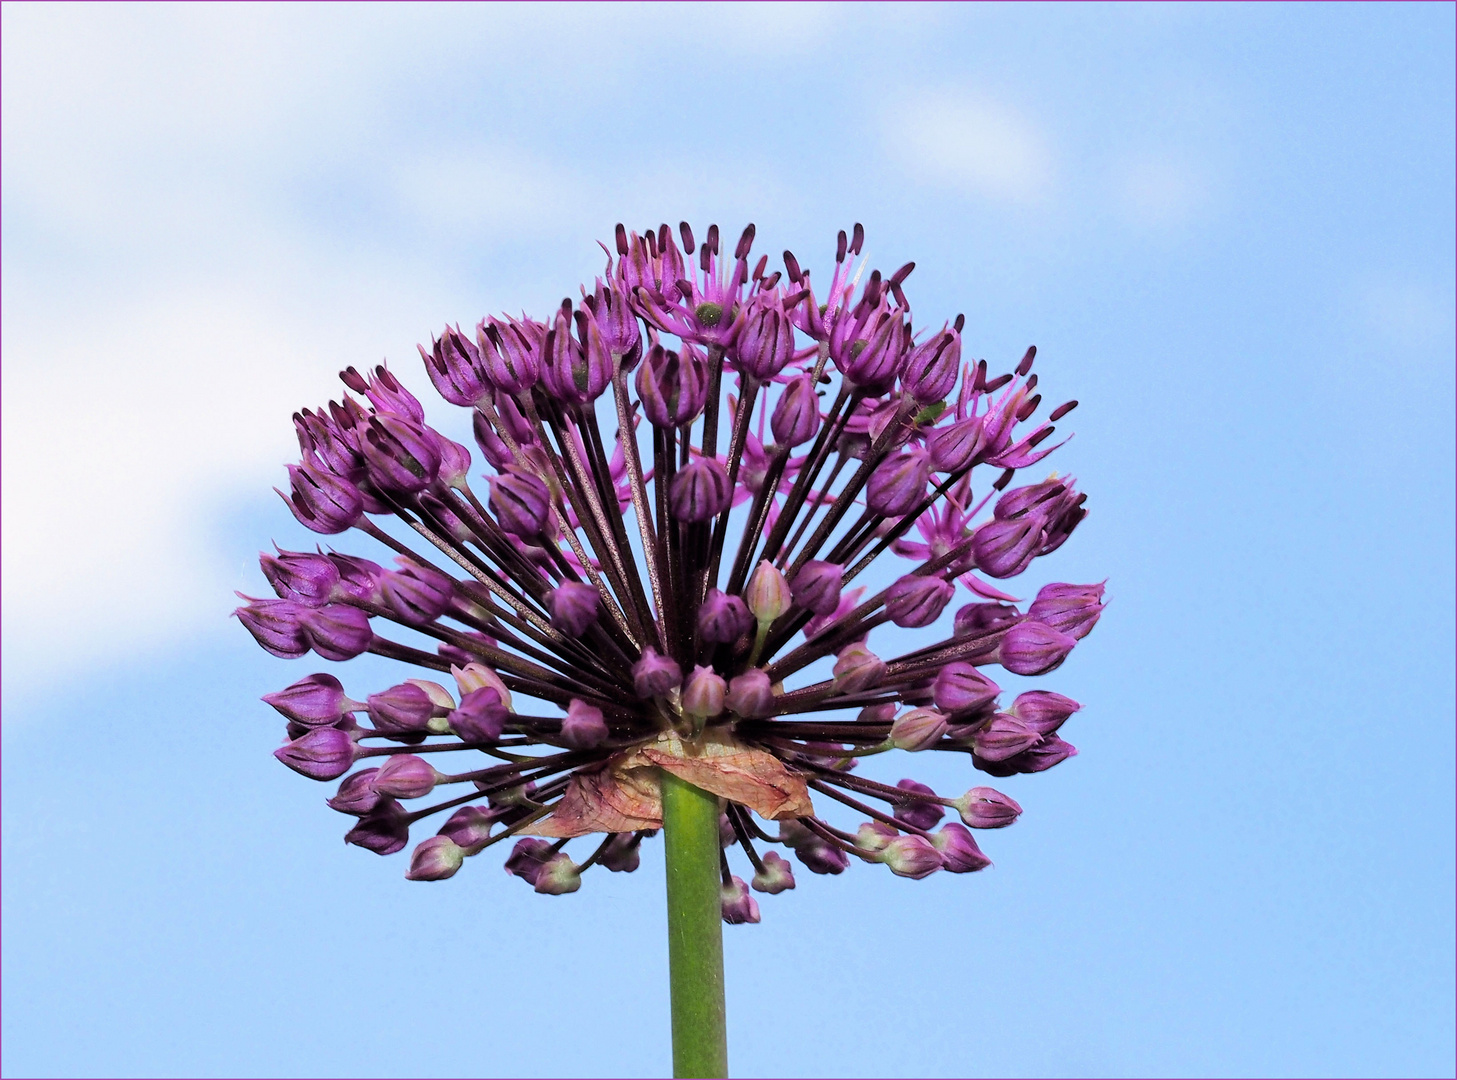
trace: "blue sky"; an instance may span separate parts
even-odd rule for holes
[[[1044,572],[1058,581],[1109,580],[1110,609],[1054,681],[1086,706],[1068,730],[1078,758],[1007,787],[1028,812],[987,845],[993,870],[910,883],[867,868],[765,899],[761,926],[727,928],[731,1063],[739,1075],[1453,1075],[1453,984],[1453,5],[1308,6],[84,7],[3,7],[4,1074],[9,1075],[642,1075],[668,1070],[661,862],[548,899],[485,864],[438,885],[403,881],[404,862],[345,847],[319,790],[272,760],[279,725],[257,697],[313,669],[268,658],[227,615],[235,587],[258,593],[257,550],[306,540],[270,491],[294,449],[288,413],[335,393],[334,372],[388,357],[422,390],[413,346],[443,325],[499,311],[544,311],[597,271],[614,222],[757,223],[762,247],[826,265],[836,229],[863,220],[877,266],[917,260],[910,292],[923,320],[968,314],[968,349],[1005,366],[1036,341],[1043,386],[1083,402],[1057,467],[1077,475],[1093,514]],[[352,661],[347,686],[397,681],[384,662]],[[970,779],[937,762],[916,775],[957,790]]]

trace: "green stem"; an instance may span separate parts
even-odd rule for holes
[[[721,919],[719,817],[718,798],[664,771],[661,783],[665,842],[674,1077],[710,1078],[727,1076],[727,1055]]]

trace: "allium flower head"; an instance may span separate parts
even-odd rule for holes
[[[390,368],[344,371],[341,400],[293,416],[301,450],[283,497],[300,523],[320,535],[363,537],[373,559],[331,550],[264,553],[261,569],[278,598],[249,599],[235,614],[274,655],[344,660],[368,651],[402,665],[394,686],[353,688],[331,674],[308,674],[264,698],[287,722],[278,760],[305,776],[334,784],[327,805],[353,819],[345,840],[384,855],[415,842],[407,878],[449,879],[485,850],[507,842],[506,871],[548,895],[576,892],[593,866],[628,873],[663,822],[661,778],[667,772],[720,798],[724,920],[758,922],[756,897],[794,889],[794,862],[816,875],[876,862],[908,880],[990,865],[967,828],[1005,828],[1023,812],[1018,802],[984,784],[952,797],[910,778],[893,785],[855,772],[859,759],[890,751],[950,753],[992,777],[1044,771],[1076,753],[1059,733],[1081,706],[1050,689],[1024,689],[1006,704],[989,668],[1036,676],[1060,666],[1104,610],[1104,585],[1040,584],[1027,608],[1001,586],[1062,545],[1088,512],[1070,477],[1016,478],[1057,448],[1048,444],[1070,401],[1041,422],[1033,348],[1005,375],[962,357],[964,320],[917,329],[904,288],[913,263],[886,276],[863,265],[863,229],[840,234],[829,276],[815,276],[787,251],[782,274],[752,259],[753,226],[728,246],[713,225],[700,244],[688,224],[635,233],[619,226],[603,277],[542,318],[487,316],[471,335],[449,325],[419,349],[427,381],[449,405],[464,409],[483,462],[427,422],[435,416]]]

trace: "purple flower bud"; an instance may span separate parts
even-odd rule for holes
[[[458,490],[465,486],[472,459],[467,448],[462,445],[442,436],[437,435],[436,441],[441,455],[441,464],[437,477],[440,483]],[[446,505],[436,499],[436,505]]]
[[[859,340],[851,345],[848,360],[840,367],[846,382],[867,391],[880,391],[892,386],[904,362],[909,337],[904,321],[898,313],[888,312],[881,316],[862,347]]]
[[[561,741],[573,749],[587,750],[598,746],[608,738],[609,730],[601,710],[574,697],[570,702],[561,727]]]
[[[983,524],[974,531],[971,547],[977,568],[991,577],[1002,579],[1013,577],[1025,570],[1037,555],[1044,538],[1043,519],[1035,515],[1010,520],[994,519]]]
[[[730,924],[759,923],[760,919],[760,912],[756,901],[749,892],[743,880],[737,876],[732,876],[730,883],[721,886],[721,909],[723,922]]]
[[[894,816],[911,826],[923,830],[929,830],[935,827],[945,815],[945,809],[940,804],[929,799],[907,798],[895,807]],[[900,781],[896,786],[900,789],[928,796],[936,797],[933,789],[912,779],[907,778]]]
[[[975,767],[993,776],[1004,777],[1021,773],[1037,773],[1048,769],[1077,753],[1073,745],[1062,740],[1055,735],[1045,737],[1042,742],[1018,755],[1001,762],[992,762],[974,754],[973,763]]]
[[[372,722],[379,731],[390,733],[407,733],[426,730],[426,726],[434,714],[435,705],[426,691],[415,683],[406,682],[368,696],[367,702],[368,712]]]
[[[761,560],[751,577],[743,594],[747,608],[755,617],[761,626],[768,626],[788,609],[792,601],[791,591],[782,573],[767,560]]]
[[[327,805],[339,812],[360,816],[368,813],[378,805],[382,797],[373,786],[373,779],[379,770],[374,767],[347,776],[341,783],[335,796],[327,800]]]
[[[253,599],[243,596],[250,603],[232,612],[253,636],[260,646],[273,655],[283,658],[295,658],[303,656],[310,647],[308,635],[301,622],[301,615],[307,609],[290,600]]]
[[[984,417],[969,417],[935,430],[928,436],[926,444],[933,468],[940,472],[960,471],[975,464],[986,444]]]
[[[277,557],[260,552],[260,564],[264,574],[280,598],[292,600],[310,607],[318,607],[329,601],[339,578],[339,571],[325,555],[299,552],[280,552]]]
[[[678,428],[692,423],[703,410],[708,394],[708,371],[706,359],[700,350],[686,344],[679,353],[665,349],[659,344],[653,344],[637,373],[636,385],[644,413],[649,422],[660,428]]]
[[[359,521],[363,513],[363,499],[357,487],[348,480],[334,474],[305,459],[299,466],[287,465],[291,495],[285,499],[298,522],[311,530],[323,534],[337,534],[346,531]]]
[[[380,767],[372,781],[375,790],[381,794],[401,799],[419,798],[432,791],[440,776],[435,769],[424,759],[412,754],[390,756],[386,763]]]
[[[780,833],[784,843],[793,849],[798,859],[812,872],[819,874],[840,874],[849,866],[849,859],[845,852],[825,840],[797,821],[791,820],[780,822]]]
[[[1005,713],[996,713],[986,725],[974,734],[972,741],[974,752],[983,759],[995,762],[1007,760],[1039,742],[1042,736],[1017,718]]]
[[[1022,812],[1021,806],[1009,797],[991,788],[978,786],[971,789],[958,799],[954,803],[964,823],[973,828],[1001,828],[1013,824]]]
[[[744,323],[736,337],[731,352],[731,358],[737,371],[761,381],[766,381],[778,375],[794,355],[793,327],[782,306],[782,298],[777,291],[760,292],[750,303],[744,317]]]
[[[1103,584],[1081,585],[1054,583],[1042,588],[1027,612],[1030,618],[1080,639],[1087,635],[1097,622],[1103,609],[1102,597],[1105,591]]]
[[[1034,620],[1024,620],[1009,629],[1000,642],[997,660],[1008,670],[1020,675],[1040,675],[1051,671],[1059,666],[1077,643],[1077,639]]]
[[[961,341],[959,332],[949,329],[943,331],[911,350],[901,376],[902,389],[922,405],[943,401],[955,384],[960,367]]]
[[[421,424],[398,416],[377,413],[360,430],[360,442],[368,479],[384,492],[399,495],[413,494],[426,488],[436,479],[442,461],[436,437]]]
[[[637,319],[623,291],[614,291],[599,279],[593,296],[584,297],[584,301],[609,353],[620,365],[621,371],[630,371],[637,363],[642,353],[642,339]]]
[[[499,691],[493,687],[482,687],[463,694],[459,706],[447,713],[447,720],[452,730],[466,742],[493,742],[499,739],[508,716],[508,710],[501,698]]]
[[[410,867],[406,874],[408,880],[444,880],[454,875],[463,863],[465,853],[449,836],[437,835],[419,843],[412,854]]]
[[[696,665],[682,690],[681,705],[684,714],[697,719],[706,719],[723,713],[726,688],[725,680],[710,667]]]
[[[382,576],[381,587],[383,597],[390,609],[403,621],[411,625],[420,626],[432,622],[445,613],[455,593],[455,581],[448,576],[430,568],[412,563],[401,557],[399,570],[387,572]]]
[[[531,320],[520,322],[509,318],[504,322],[491,318],[477,326],[477,342],[486,373],[491,383],[506,394],[513,395],[523,393],[536,384],[540,376],[545,328]]]
[[[284,745],[273,753],[276,758],[295,771],[316,780],[332,780],[344,775],[353,765],[357,750],[353,737],[349,733],[333,727],[314,729]]]
[[[954,624],[954,636],[958,638],[974,638],[983,636],[997,629],[1015,623],[1021,616],[1015,606],[1007,604],[975,602],[964,606],[956,613]]]
[[[536,893],[551,895],[561,895],[577,891],[581,885],[580,871],[571,858],[563,853],[558,853],[546,859],[537,872],[533,883]]]
[[[886,673],[886,664],[862,643],[857,642],[847,646],[839,652],[832,673],[835,687],[841,694],[850,694],[876,686]]]
[[[759,668],[753,668],[737,676],[730,681],[725,703],[730,710],[744,718],[762,718],[772,716],[774,711],[774,694],[770,680],[766,672]]]
[[[325,659],[339,661],[351,659],[367,651],[374,639],[367,614],[359,609],[343,604],[329,604],[322,608],[301,610],[299,617],[314,651]]]
[[[754,623],[754,617],[742,599],[727,594],[716,588],[711,588],[698,614],[698,625],[700,636],[706,641],[718,643],[732,643],[751,629]]]
[[[776,894],[796,887],[791,867],[787,860],[773,852],[767,852],[762,856],[763,869],[755,874],[751,882],[751,887],[756,891],[771,894]]]
[[[330,726],[343,719],[347,705],[353,705],[346,696],[338,679],[326,673],[316,673],[294,683],[283,690],[266,695],[262,699],[291,721],[310,727]]]
[[[432,342],[432,350],[428,354],[422,346],[417,346],[433,385],[443,398],[452,404],[469,407],[474,405],[488,394],[490,386],[478,346],[466,338],[457,329],[447,326],[441,338]]]
[[[718,460],[697,457],[675,475],[669,485],[669,502],[672,515],[680,521],[699,522],[713,518],[728,506],[732,493],[727,470]]]
[[[990,865],[991,861],[983,854],[972,835],[965,826],[957,823],[949,823],[931,837],[931,843],[941,856],[943,868],[952,873],[966,873],[978,871]]]
[[[327,557],[339,572],[336,588],[339,599],[350,599],[377,605],[383,602],[381,583],[385,572],[378,564],[363,558],[331,552]]]
[[[1029,727],[1043,735],[1055,733],[1070,715],[1081,708],[1080,704],[1062,695],[1047,691],[1030,691],[1019,695],[1009,711]]]
[[[1032,514],[1045,518],[1060,506],[1060,501],[1071,489],[1065,479],[1055,479],[1010,490],[1000,497],[994,507],[994,518],[1009,520]]]
[[[790,447],[799,446],[813,439],[818,431],[821,420],[819,401],[813,379],[808,374],[794,379],[786,386],[777,403],[771,417],[771,430],[777,443]]]
[[[937,675],[932,688],[933,698],[938,709],[948,713],[964,713],[978,710],[995,701],[1001,689],[971,664],[957,661],[944,664]]]
[[[871,475],[866,487],[866,503],[873,512],[888,517],[902,516],[916,509],[924,499],[930,475],[930,463],[925,453],[918,450],[910,450],[887,458]]]
[[[552,626],[573,638],[581,637],[597,617],[600,597],[596,588],[586,583],[566,581],[554,589],[548,601]]]
[[[465,806],[456,810],[439,831],[439,835],[448,837],[467,854],[474,854],[489,840],[492,826],[501,816],[501,812],[480,806]]]
[[[935,745],[946,732],[948,724],[944,715],[931,708],[919,708],[906,711],[896,718],[891,727],[890,737],[896,748],[911,751],[920,751]]]
[[[522,469],[512,466],[500,474],[489,478],[490,490],[489,504],[503,529],[527,540],[543,535],[548,522],[551,499],[549,488],[541,479]]]
[[[843,566],[820,560],[810,560],[805,563],[796,574],[792,583],[791,590],[794,602],[819,616],[827,616],[835,611],[840,603]]]
[[[634,833],[620,833],[615,836],[604,850],[599,859],[600,865],[613,872],[634,872],[640,865],[639,841]]]
[[[363,816],[355,826],[345,834],[345,842],[363,847],[380,855],[390,855],[400,850],[408,843],[409,815],[395,799],[384,796],[371,812]]]
[[[542,866],[552,855],[550,842],[537,838],[524,838],[516,843],[511,854],[502,865],[507,872],[521,878],[534,886]]]
[[[366,395],[379,414],[394,416],[419,423],[423,422],[424,414],[420,403],[393,375],[384,365],[376,367],[372,378],[360,374],[355,368],[351,367],[340,373],[341,380],[351,389]]]
[[[645,699],[665,695],[680,686],[683,678],[681,669],[674,659],[663,656],[651,647],[647,647],[632,669],[635,691],[639,697]]]
[[[895,625],[906,628],[916,628],[929,625],[935,621],[955,594],[955,587],[952,583],[934,576],[918,576],[913,574],[902,577],[894,583],[887,592],[886,611]]]
[[[893,721],[897,712],[897,705],[893,701],[877,704],[864,706],[857,715],[857,720],[864,722],[887,723]]]
[[[902,835],[891,841],[879,853],[877,861],[883,862],[895,875],[914,879],[922,879],[943,867],[943,858],[931,842],[918,835]]]
[[[599,397],[610,382],[612,374],[612,357],[596,324],[589,320],[585,312],[578,311],[573,320],[565,304],[556,317],[552,329],[547,332],[542,348],[543,361],[541,375],[542,386],[550,396],[563,403],[584,404]],[[578,335],[573,336],[573,321]]]

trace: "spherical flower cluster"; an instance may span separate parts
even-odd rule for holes
[[[469,857],[511,839],[505,868],[543,893],[575,892],[589,867],[635,870],[640,843],[662,826],[661,775],[665,771],[720,797],[724,920],[758,922],[755,895],[794,888],[794,861],[816,874],[840,874],[854,861],[882,864],[904,878],[975,871],[989,865],[971,831],[1012,825],[1022,808],[988,785],[949,798],[910,778],[892,786],[855,773],[859,759],[891,750],[953,752],[993,778],[1047,770],[1076,752],[1058,733],[1079,704],[1050,690],[1026,690],[1006,705],[987,667],[1035,677],[1054,670],[1100,618],[1103,585],[1047,584],[1024,609],[997,585],[1063,545],[1087,512],[1071,477],[1012,486],[1015,476],[1052,453],[1053,424],[1077,404],[1061,404],[1041,423],[1033,349],[1006,375],[962,358],[963,318],[926,333],[914,328],[904,286],[911,264],[886,277],[861,265],[862,228],[841,234],[825,288],[786,251],[782,274],[750,260],[752,225],[726,257],[715,225],[699,245],[687,225],[635,234],[619,226],[603,279],[545,319],[488,317],[471,334],[449,326],[421,352],[427,377],[446,402],[470,410],[476,447],[490,469],[481,490],[469,450],[427,425],[423,405],[389,368],[344,371],[342,400],[293,416],[301,450],[283,497],[300,523],[320,534],[364,533],[393,564],[331,550],[265,553],[260,562],[277,598],[249,599],[235,614],[269,653],[340,661],[371,652],[417,669],[394,685],[355,699],[332,674],[312,674],[263,699],[288,720],[278,759],[302,775],[339,784],[328,805],[352,820],[345,840],[383,855],[402,850],[422,821],[436,829],[412,849],[409,879],[448,879]],[[961,586],[972,595],[953,615],[950,636],[915,634],[899,654],[879,644],[886,622],[911,631],[938,623]],[[884,554],[905,558],[904,573],[871,595],[858,580]],[[600,837],[580,862],[569,841]],[[990,481],[972,493],[978,467]]]

